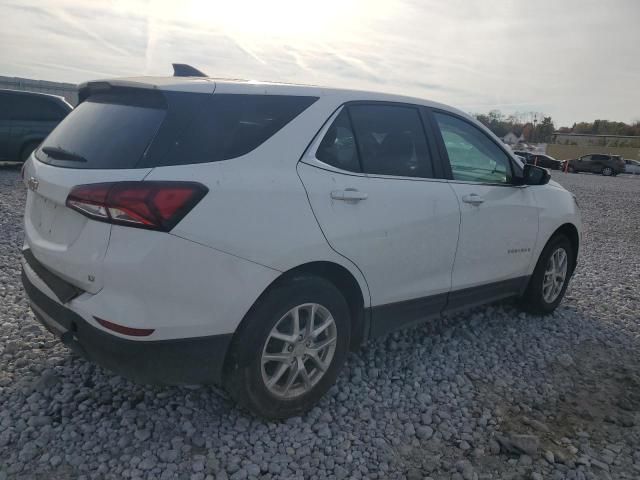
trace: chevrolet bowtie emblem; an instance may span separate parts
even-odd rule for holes
[[[35,192],[38,188],[39,184],[39,182],[34,176],[30,177],[27,183],[28,188],[33,191]]]

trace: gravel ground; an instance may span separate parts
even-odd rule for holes
[[[284,478],[537,479],[640,478],[640,245],[640,178],[553,174],[578,197],[583,212],[585,231],[579,266],[563,303],[554,315],[546,317],[525,315],[510,304],[495,305],[462,314],[436,325],[415,328],[372,342],[351,357],[338,383],[312,412],[281,423],[264,422],[239,411],[219,390],[209,387],[165,388],[136,385],[75,357],[38,325],[28,307],[19,280],[19,251],[22,235],[21,218],[25,196],[16,171],[0,169],[0,478],[39,479],[95,478],[206,479]]]

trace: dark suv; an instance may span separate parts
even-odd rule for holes
[[[569,160],[569,164],[567,168],[569,172],[582,172],[601,173],[602,175],[609,176],[616,175],[625,171],[625,162],[619,155],[601,154],[589,154],[575,159]]]
[[[526,160],[526,163],[532,164],[546,168],[556,170],[560,170],[562,166],[562,162],[548,155],[535,153],[531,152],[521,151],[513,151],[516,155],[520,156]]]
[[[73,108],[61,97],[38,93],[0,89],[0,162],[24,162],[32,152],[57,125]]]

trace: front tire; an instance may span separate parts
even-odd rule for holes
[[[575,267],[575,258],[572,244],[565,235],[558,234],[551,238],[543,250],[540,256],[521,301],[523,309],[532,313],[541,314],[549,314],[555,310],[564,296],[571,276]]]
[[[350,340],[350,321],[349,308],[345,299],[334,285],[323,278],[305,275],[289,279],[273,287],[262,296],[250,310],[234,338],[225,370],[225,387],[236,402],[258,416],[274,419],[280,419],[299,415],[312,408],[334,383],[346,359]]]
[[[610,167],[604,167],[601,172],[603,176],[612,176],[614,173],[613,169]]]

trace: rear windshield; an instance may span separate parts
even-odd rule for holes
[[[166,114],[166,107],[160,99],[138,97],[134,99],[127,95],[117,96],[106,94],[92,96],[73,110],[46,139],[37,153],[37,158],[46,163],[75,168],[112,169],[131,168],[135,166],[158,130]]]
[[[143,168],[209,162],[231,159],[248,153],[263,143],[313,103],[318,97],[227,94],[203,94],[179,92],[163,92],[144,90],[118,92],[115,88],[112,92],[94,95],[81,104],[50,134],[36,154],[38,160],[58,166],[74,168],[111,169]]]

